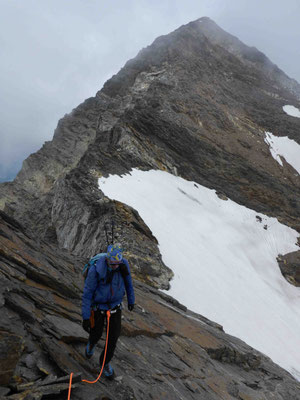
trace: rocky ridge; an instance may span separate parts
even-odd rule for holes
[[[134,280],[137,302],[135,311],[130,313],[124,309],[122,332],[114,359],[117,377],[114,383],[101,379],[94,385],[82,384],[81,379],[95,379],[99,372],[98,358],[104,341],[100,341],[94,358],[89,361],[84,358],[84,350],[88,337],[81,327],[80,303],[83,281],[80,272],[84,259],[42,241],[38,245],[19,223],[0,211],[0,307],[1,311],[0,330],[0,398],[4,400],[42,399],[51,398],[59,400],[67,397],[70,372],[74,373],[71,399],[88,398],[92,400],[160,399],[251,400],[300,400],[300,384],[288,373],[276,365],[268,358],[238,339],[226,334],[220,325],[190,311],[169,296],[139,281]]]
[[[216,190],[222,199],[228,198],[278,219],[299,231],[300,191],[299,175],[284,159],[282,168],[272,157],[265,141],[265,130],[280,136],[287,135],[299,143],[300,120],[283,113],[282,106],[290,103],[300,109],[300,91],[298,83],[289,78],[256,49],[248,47],[205,17],[157,39],[104,85],[103,89],[60,120],[52,141],[27,159],[14,182],[0,185],[1,224],[0,229],[0,335],[1,381],[0,396],[13,399],[65,398],[68,385],[68,373],[76,372],[72,398],[133,399],[147,398],[289,400],[299,400],[300,385],[286,372],[243,342],[224,333],[219,325],[191,312],[170,297],[160,292],[156,288],[167,288],[173,272],[163,264],[156,239],[135,210],[121,203],[109,200],[98,188],[98,177],[129,172],[132,168],[165,170]],[[81,384],[82,377],[94,378],[98,373],[97,356],[90,364],[84,359],[85,333],[81,330],[80,301],[83,281],[79,273],[87,258],[104,249],[106,241],[103,226],[113,218],[116,223],[116,239],[124,244],[134,275],[138,306],[133,314],[124,311],[123,330],[115,361],[118,375],[116,385],[103,381],[95,386]],[[278,256],[279,266],[290,283],[298,285],[299,252]]]
[[[157,38],[152,45],[142,50],[135,59],[128,61],[118,74],[112,77],[94,97],[87,100],[59,122],[52,141],[45,144],[42,149],[24,161],[23,167],[14,182],[0,185],[0,207],[31,230],[33,234],[83,256],[91,256],[104,244],[103,225],[113,214],[119,216],[120,232],[127,232],[121,237],[127,247],[132,249],[132,258],[138,275],[142,267],[148,269],[147,281],[156,287],[167,287],[172,274],[162,263],[155,239],[144,224],[133,210],[123,205],[110,202],[98,188],[97,177],[128,172],[133,168],[150,169],[162,169],[216,190],[219,194],[255,210],[277,218],[282,222],[300,231],[299,221],[300,203],[300,175],[284,160],[283,168],[273,159],[264,140],[266,130],[280,136],[287,135],[299,143],[300,119],[288,116],[281,108],[287,103],[300,108],[300,85],[289,78],[263,54],[256,49],[245,45],[236,38],[224,31],[208,18],[202,18],[181,27],[168,35]]]

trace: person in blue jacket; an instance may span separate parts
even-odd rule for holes
[[[96,263],[90,267],[85,283],[82,299],[82,305],[83,329],[89,333],[89,338],[85,353],[87,358],[91,358],[94,352],[97,343],[101,337],[103,332],[104,323],[107,319],[106,311],[110,310],[111,315],[110,319],[107,351],[103,373],[107,378],[112,379],[114,375],[114,370],[109,364],[113,356],[120,333],[121,329],[121,318],[122,302],[126,290],[129,312],[134,309],[135,298],[130,269],[128,262],[123,256],[123,251],[118,243],[107,247],[107,253],[100,257]],[[100,356],[100,365],[102,366],[104,355],[104,349]]]

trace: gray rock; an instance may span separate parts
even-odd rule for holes
[[[0,396],[4,396],[3,397],[8,395],[11,391],[10,388],[6,387],[0,387]]]
[[[157,288],[167,288],[173,272],[163,264],[156,238],[135,210],[119,202],[110,200],[99,190],[97,182],[100,176],[128,173],[132,168],[164,170],[215,190],[224,201],[229,199],[273,217],[299,231],[300,181],[293,168],[284,162],[282,167],[272,158],[263,133],[268,130],[279,136],[287,135],[299,143],[300,120],[286,115],[281,108],[285,103],[300,107],[300,85],[287,76],[258,50],[245,45],[207,18],[203,18],[155,40],[153,44],[142,51],[104,85],[103,89],[60,120],[52,141],[27,159],[14,182],[0,184],[0,205],[6,212],[0,212],[0,304],[1,310],[0,333],[1,383],[21,391],[8,397],[12,400],[38,399],[49,396],[65,400],[70,372],[81,374],[84,379],[95,379],[99,372],[98,355],[104,344],[102,340],[93,359],[87,361],[84,356],[86,334],[82,331],[80,306],[83,281],[80,272],[87,258],[106,248],[104,224],[114,218],[116,239],[124,244],[132,269],[138,307],[131,313],[123,312],[122,332],[113,362],[117,375],[123,378],[111,383],[103,379],[94,385],[83,385],[78,374],[72,393],[72,399],[186,399],[253,399],[300,400],[300,383],[265,356],[238,339],[226,334],[218,323],[191,312],[169,296],[160,293]],[[29,361],[24,363],[30,353],[37,361],[38,375]],[[299,255],[293,255],[282,259],[293,263]],[[290,268],[283,272],[289,280],[294,276]],[[45,380],[34,381],[37,376],[46,376]],[[295,270],[294,265],[282,263]]]
[[[0,331],[0,385],[8,385],[12,377],[16,366],[24,349],[24,342],[22,338],[16,335],[12,334],[8,332]]]
[[[93,398],[107,398],[117,400],[140,398],[148,399],[157,398],[168,399],[181,398],[185,400],[203,398],[210,400],[228,398],[254,399],[271,398],[276,396],[276,400],[299,400],[300,385],[293,377],[266,357],[238,339],[224,333],[220,326],[184,308],[170,297],[139,281],[134,281],[137,303],[135,311],[131,313],[123,310],[122,332],[112,363],[116,372],[116,382],[106,381],[103,376],[95,385],[84,384],[81,379],[95,380],[99,373],[99,355],[104,345],[104,340],[100,341],[93,358],[86,361],[84,354],[87,337],[81,327],[79,290],[76,299],[67,298],[64,286],[58,284],[55,291],[50,280],[41,284],[29,279],[20,282],[13,273],[8,279],[13,290],[18,292],[18,304],[22,297],[27,301],[34,299],[33,322],[25,324],[22,332],[19,326],[18,313],[23,316],[24,308],[18,307],[10,308],[10,302],[1,307],[5,325],[10,330],[19,329],[24,339],[6,332],[1,342],[5,363],[11,362],[8,366],[9,372],[6,377],[15,393],[8,397],[12,400],[21,400],[26,392],[27,398],[36,399],[51,396],[59,400],[66,398],[70,376],[73,371],[72,399]],[[5,231],[11,239],[7,242],[3,262],[10,260],[11,269],[25,263],[28,253],[34,249],[31,264],[50,262],[64,273],[66,281],[71,285],[76,281],[80,287],[78,272],[74,267],[78,258],[43,242],[38,246],[35,240],[17,230],[9,222],[2,219],[0,223],[0,244],[3,239],[1,232]],[[37,347],[34,351],[25,344],[35,342]]]
[[[37,362],[36,358],[31,354],[27,354],[26,357],[25,361],[27,368],[34,368],[36,366]]]
[[[128,257],[132,264],[135,277],[155,287],[168,288],[172,273],[162,262],[155,238],[135,211],[119,203],[108,200],[99,189],[97,183],[97,177],[129,172],[132,168],[164,170],[213,189],[225,199],[229,198],[248,207],[277,218],[282,222],[300,231],[299,221],[300,203],[300,182],[295,170],[286,163],[281,167],[272,157],[264,138],[264,132],[268,130],[279,136],[285,135],[299,143],[299,119],[290,117],[283,112],[282,106],[288,103],[300,107],[300,84],[288,77],[263,54],[256,49],[247,46],[205,17],[181,27],[168,35],[159,38],[150,46],[143,50],[108,81],[95,97],[87,100],[59,121],[52,141],[45,143],[42,149],[25,160],[21,171],[13,182],[0,185],[1,206],[40,238],[44,238],[83,257],[88,257],[105,248],[104,224],[113,214],[116,218],[119,238],[130,251]],[[56,284],[47,272],[27,267],[31,276],[50,286],[61,284],[74,297],[72,288],[67,289],[63,276],[56,277]],[[290,273],[283,273],[293,283]]]
[[[46,332],[50,333],[58,339],[63,341],[67,343],[75,342],[79,341],[86,342],[86,334],[84,330],[83,330],[81,326],[73,322],[71,322],[67,319],[52,315],[47,315],[43,321],[42,320],[42,325]]]
[[[300,251],[296,251],[298,252],[293,252],[283,256],[281,255],[277,258],[278,264],[284,277],[292,284],[295,286],[300,287]]]

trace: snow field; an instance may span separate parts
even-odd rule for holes
[[[175,275],[168,293],[192,310],[223,325],[226,332],[240,338],[253,347],[267,355],[284,368],[300,379],[300,332],[300,290],[287,283],[281,274],[276,260],[277,254],[283,254],[300,249],[296,246],[297,232],[271,218],[265,216],[229,200],[221,200],[214,191],[159,170],[144,171],[132,170],[130,174],[99,179],[99,186],[106,196],[129,205],[137,210],[158,241],[164,263],[172,269]]]
[[[274,159],[283,167],[283,164],[280,156],[283,156],[288,163],[300,174],[300,146],[296,141],[292,140],[287,137],[282,137],[274,136],[271,132],[266,132],[265,141],[269,146],[270,151]]]

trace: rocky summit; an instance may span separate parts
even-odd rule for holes
[[[201,18],[157,39],[130,61],[92,98],[88,99],[59,121],[52,140],[28,158],[14,181],[0,185],[1,220],[0,225],[0,307],[1,311],[0,330],[0,397],[12,399],[66,398],[70,373],[75,372],[71,399],[185,399],[300,400],[300,385],[295,379],[265,356],[241,341],[224,333],[220,325],[190,311],[158,289],[167,289],[173,272],[163,263],[156,238],[135,210],[125,204],[108,199],[98,187],[98,177],[129,172],[132,168],[164,170],[217,191],[218,195],[270,216],[300,232],[300,176],[283,157],[281,166],[272,156],[264,135],[269,131],[278,136],[287,136],[300,145],[300,119],[284,113],[283,106],[288,104],[300,108],[300,85],[290,78],[257,49],[246,45],[224,31],[208,18]],[[103,341],[99,345],[95,357],[89,362],[83,357],[87,336],[81,327],[80,305],[83,282],[80,272],[87,258],[104,249],[106,242],[104,225],[113,219],[115,223],[115,237],[126,247],[126,256],[132,267],[137,298],[136,312],[130,314],[124,310],[122,333],[114,361],[117,374],[115,382],[101,381],[94,385],[83,384],[82,379],[95,379],[99,371],[97,360]],[[277,257],[283,274],[290,283],[299,286],[299,251]]]

